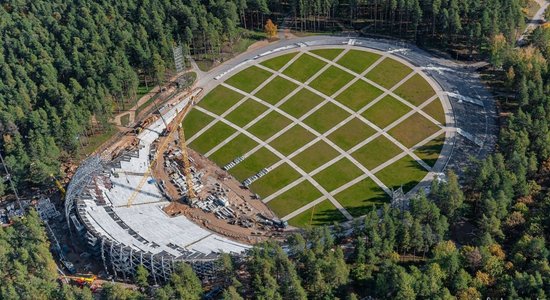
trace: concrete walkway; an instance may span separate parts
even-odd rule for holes
[[[272,169],[289,162],[291,158],[297,155],[320,140],[330,145],[340,153],[338,156],[268,197],[262,200],[266,203],[306,180],[310,182],[319,189],[319,184],[313,180],[313,176],[345,157],[351,161],[365,173],[358,177],[329,193],[322,191],[323,196],[283,218],[289,219],[323,201],[328,198],[349,219],[349,214],[332,196],[367,178],[371,178],[391,196],[391,192],[374,174],[408,154],[421,164],[428,172],[432,169],[412,152],[441,134],[444,130],[443,126],[437,121],[425,113],[421,109],[437,99],[438,95],[433,96],[418,107],[416,107],[392,92],[420,71],[413,67],[413,71],[391,88],[387,89],[363,77],[386,58],[387,54],[383,55],[365,71],[359,74],[334,63],[349,50],[349,46],[333,60],[327,60],[312,53],[307,53],[328,63],[304,83],[295,80],[283,74],[283,71],[302,55],[305,51],[294,57],[279,71],[275,71],[257,64],[257,66],[274,74],[250,93],[248,93],[226,84],[222,85],[243,95],[243,98],[220,116],[214,114],[202,108],[196,107],[201,111],[214,117],[213,121],[189,139],[189,143],[217,122],[222,121],[238,130],[205,154],[209,156],[231,141],[239,134],[246,134],[246,130],[274,110],[294,122],[265,141],[256,137],[252,138],[260,143],[243,156],[247,157],[264,146],[270,150],[269,143],[293,127],[299,125],[314,134],[316,138],[268,168]],[[422,141],[410,149],[403,145],[386,132],[400,123],[415,113],[419,113],[441,128],[438,132]],[[350,154],[381,135],[383,135],[399,147],[403,152],[370,171],[354,159]],[[379,128],[363,117],[360,114],[388,95],[391,95],[412,109],[412,110],[385,128]],[[339,128],[354,118],[357,118],[376,130],[376,134],[368,138],[348,151],[344,151],[326,137]],[[350,109],[334,99],[358,80],[363,80],[383,91],[383,94],[357,112]],[[322,135],[302,122],[306,118],[329,101],[348,112],[350,116]],[[354,79],[338,90],[335,94],[327,96],[307,86],[331,66],[335,66],[353,75]],[[303,88],[310,90],[324,99],[321,103],[312,109],[303,116],[297,119],[278,108]],[[253,95],[278,76],[297,84],[297,88],[274,105],[261,100]],[[266,111],[241,128],[223,118],[238,107],[247,99],[252,99],[268,107]],[[301,174],[305,174],[304,170],[299,170]]]

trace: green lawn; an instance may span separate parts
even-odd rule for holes
[[[370,66],[380,58],[380,55],[370,52],[363,51],[357,50],[350,50],[339,59],[337,63],[344,67],[349,69],[359,74],[363,72]]]
[[[300,178],[300,174],[287,164],[286,163],[281,165],[256,181],[250,185],[250,189],[261,196],[263,198],[267,197],[272,194],[288,185],[299,178]]]
[[[274,105],[286,96],[295,89],[298,88],[296,84],[280,77],[276,77],[268,83],[268,84],[255,94],[255,96],[269,103]]]
[[[415,113],[392,129],[388,133],[395,138],[405,146],[410,148],[440,130],[440,127],[439,127],[418,113]]]
[[[243,91],[247,92],[251,92],[255,89],[272,75],[271,73],[263,69],[259,68],[255,66],[252,66],[234,75],[224,82]]]
[[[339,153],[333,148],[324,141],[319,141],[296,156],[292,158],[292,161],[305,171],[310,172],[327,162],[336,157]]]
[[[431,141],[415,150],[414,153],[427,164],[432,167],[434,166],[438,159],[441,151],[445,142],[445,133],[439,136]]]
[[[361,114],[366,118],[382,129],[386,127],[410,111],[410,108],[401,102],[391,96],[388,95],[376,103],[364,112]]]
[[[394,157],[402,152],[402,150],[384,136],[379,136],[356,151],[352,153],[352,156],[359,162],[368,169],[371,170],[383,163]]]
[[[310,55],[305,54],[301,56],[287,68],[282,73],[297,80],[301,82],[305,82],[312,76],[320,70],[325,64],[324,62]]]
[[[129,124],[130,117],[130,113],[126,113],[128,114],[125,114],[120,117],[120,121],[122,126],[128,126]]]
[[[433,101],[429,104],[425,106],[422,110],[439,122],[443,125],[447,124],[446,123],[445,118],[445,113],[440,99],[438,98]]]
[[[193,149],[200,153],[204,154],[234,133],[236,130],[222,122],[218,122],[215,124],[192,142],[189,146]]]
[[[81,137],[85,146],[82,148],[80,148],[79,154],[82,158],[97,150],[102,144],[106,142],[118,132],[115,126],[111,126],[110,124],[105,127],[103,132],[99,133],[95,133],[88,137]]]
[[[329,200],[325,200],[311,208],[312,209],[307,210],[293,218],[288,221],[290,225],[297,227],[320,226],[327,225],[331,225],[335,222],[341,222],[347,220],[340,212]]]
[[[323,98],[312,92],[306,89],[302,89],[280,106],[280,108],[289,114],[296,118],[299,118],[306,113],[323,101]]]
[[[255,141],[243,134],[239,134],[238,136],[212,154],[209,158],[221,167],[230,162],[239,156],[241,156],[249,151],[254,148],[257,144]]]
[[[292,52],[294,53],[285,54],[265,61],[261,63],[261,65],[265,66],[273,70],[277,71],[285,65],[295,56],[300,52]]]
[[[339,102],[356,111],[360,110],[362,108],[371,102],[382,94],[382,91],[375,87],[369,84],[363,80],[358,80],[335,98]]]
[[[408,80],[394,91],[395,93],[411,103],[416,106],[418,106],[430,98],[435,95],[435,92],[429,83],[419,74],[416,74]]]
[[[397,189],[403,185],[403,191],[406,193],[416,186],[425,177],[428,172],[418,163],[411,157],[408,155],[383,169],[375,174],[389,189]]]
[[[388,89],[392,88],[396,84],[413,71],[407,66],[397,61],[390,58],[385,58],[383,61],[366,74],[366,78],[367,78],[375,82]]]
[[[332,60],[331,61],[339,55],[343,50],[344,49],[317,49],[319,50],[314,50],[308,51],[322,57],[328,60]]]
[[[317,174],[313,178],[326,190],[330,192],[349,182],[363,174],[363,172],[348,159],[344,157],[338,161]]]
[[[197,110],[198,109],[193,109],[186,115],[183,121],[183,127],[187,138],[190,138],[207,125],[215,119],[206,114]]]
[[[273,111],[267,115],[252,126],[252,127],[248,128],[248,131],[259,138],[263,140],[267,139],[287,126],[292,123],[289,119],[278,113]]]
[[[279,217],[283,217],[287,215],[322,196],[321,192],[310,183],[309,181],[305,180],[294,187],[285,192],[273,199],[267,203],[268,207]]]
[[[208,93],[197,105],[208,110],[209,111],[218,115],[220,115],[228,109],[237,103],[241,99],[245,97],[241,94],[223,86],[218,86]]]
[[[305,119],[304,123],[308,125],[320,133],[324,133],[348,117],[349,117],[349,114],[341,108],[330,102],[328,102],[323,106]]]
[[[332,95],[342,88],[344,85],[351,81],[354,77],[350,74],[336,67],[330,66],[319,76],[309,84],[313,88],[319,91],[328,96]]]
[[[390,201],[390,197],[385,193],[383,189],[378,186],[370,177],[359,182],[345,190],[335,195],[335,198],[352,216],[357,217],[367,214],[374,206],[378,207],[384,203],[388,203]]]
[[[239,126],[242,127],[249,123],[268,109],[268,107],[256,101],[251,99],[247,99],[247,100],[234,110],[226,116],[226,119]]]
[[[266,168],[272,165],[280,159],[274,154],[266,148],[261,148],[250,156],[235,166],[234,168],[230,169],[230,173],[236,178],[241,181],[242,181],[253,175],[257,173],[264,168]]]
[[[375,130],[363,122],[356,118],[354,118],[343,126],[339,128],[328,136],[329,139],[341,148],[346,151],[350,149],[354,146],[365,140],[376,132]]]
[[[315,135],[311,133],[299,125],[295,125],[290,129],[270,143],[272,146],[284,155],[289,155],[295,151],[315,138]]]

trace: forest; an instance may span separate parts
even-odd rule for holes
[[[246,260],[222,259],[223,280],[219,297],[224,299],[358,299],[365,297],[405,299],[472,299],[485,297],[509,299],[547,299],[550,294],[550,267],[549,263],[550,213],[550,29],[540,27],[529,36],[524,47],[515,47],[516,38],[525,26],[525,0],[445,0],[239,1],[121,0],[116,2],[83,0],[21,1],[4,1],[0,10],[0,148],[19,187],[44,185],[50,173],[59,174],[61,160],[73,157],[78,152],[79,138],[103,126],[121,102],[129,100],[147,76],[156,82],[162,81],[175,42],[183,44],[191,55],[216,56],[223,45],[237,39],[244,29],[261,29],[268,18],[299,31],[334,32],[352,28],[366,34],[388,34],[414,41],[420,45],[489,61],[492,65],[484,70],[482,76],[494,93],[499,105],[501,129],[497,149],[489,158],[474,162],[461,179],[449,171],[446,182],[435,182],[429,195],[417,195],[408,211],[383,206],[379,215],[374,210],[345,237],[336,225],[333,234],[326,228],[315,228],[289,238],[287,249],[271,243],[255,247]],[[55,267],[44,231],[33,212],[29,216],[0,231],[1,299],[36,299],[39,294],[45,299],[91,299],[90,291],[61,287],[55,281]],[[180,265],[169,283],[161,288],[150,287],[146,270],[141,269],[134,280],[141,289],[132,292],[115,285],[106,285],[101,294],[104,299],[200,299],[204,295],[199,281],[186,265]],[[0,193],[9,191],[0,183]]]

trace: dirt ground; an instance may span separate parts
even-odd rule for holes
[[[169,173],[164,169],[166,156],[159,154],[153,170],[153,176],[158,180],[164,181],[167,192],[173,201],[165,210],[167,214],[176,216],[182,214],[202,227],[235,240],[249,244],[255,244],[270,239],[284,239],[284,231],[280,231],[271,226],[263,224],[256,215],[261,214],[268,218],[275,218],[275,216],[261,200],[257,200],[249,189],[242,187],[238,181],[205,157],[188,148],[189,156],[193,159],[192,167],[204,174],[201,181],[204,187],[198,195],[199,201],[203,200],[219,186],[226,192],[230,208],[236,213],[235,224],[231,224],[231,220],[218,219],[213,212],[207,212],[197,207],[190,207],[177,191],[175,184],[171,183]],[[172,134],[167,153],[177,148],[173,140],[176,135]],[[238,224],[240,219],[251,221],[251,227],[247,228]]]

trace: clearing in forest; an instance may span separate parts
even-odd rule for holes
[[[268,171],[249,186],[280,217],[295,226],[322,225],[361,216],[373,208],[389,202],[392,189],[403,187],[405,193],[411,190],[431,172],[445,141],[445,113],[440,100],[427,78],[409,65],[391,55],[354,47],[303,49],[256,61],[254,65],[229,75],[197,104],[184,121],[190,147],[214,161],[221,167],[238,157],[245,158],[228,172],[241,182],[264,170]]]

